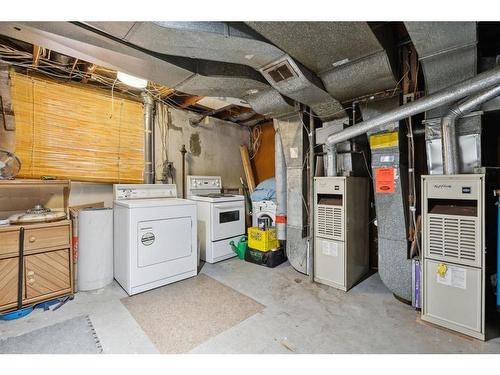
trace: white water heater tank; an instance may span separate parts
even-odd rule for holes
[[[109,284],[113,281],[113,210],[110,208],[88,208],[80,211],[79,215],[78,226],[79,239],[78,248],[78,259],[77,263],[78,271],[78,291],[88,291],[102,288]]]

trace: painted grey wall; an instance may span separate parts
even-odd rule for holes
[[[174,163],[175,173],[175,181],[177,185],[179,197],[182,192],[182,169],[180,148],[184,143],[187,149],[186,160],[186,175],[221,175],[224,187],[240,188],[240,177],[245,178],[240,153],[239,146],[244,143],[249,144],[249,131],[244,127],[228,122],[212,118],[205,119],[197,126],[190,125],[189,118],[198,119],[199,115],[190,112],[169,108],[170,122],[167,118],[166,107],[160,104],[163,109],[163,119],[158,119],[158,113],[161,109],[157,105],[157,115],[155,123],[155,154],[156,176],[157,182],[161,182],[162,166],[164,159],[161,140],[161,126],[168,126],[168,135],[167,139],[168,159]]]

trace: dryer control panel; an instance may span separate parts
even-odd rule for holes
[[[146,199],[159,198],[177,198],[177,190],[175,184],[115,184],[113,188],[114,188],[114,200]]]

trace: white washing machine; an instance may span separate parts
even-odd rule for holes
[[[272,201],[268,200],[261,201],[252,201],[252,226],[258,226],[258,219],[261,218],[266,218],[266,217],[271,219],[271,225],[276,226],[275,219],[276,221],[276,203]]]
[[[132,185],[120,184],[114,186],[114,277],[130,296],[148,290],[197,275],[197,210],[195,202],[183,199],[177,199],[176,185],[158,184],[136,184]]]

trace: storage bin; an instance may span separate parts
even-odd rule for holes
[[[276,236],[276,228],[271,228],[264,230],[262,230],[257,227],[250,227],[248,230],[248,246],[256,250],[266,252],[279,247],[279,242]]]

